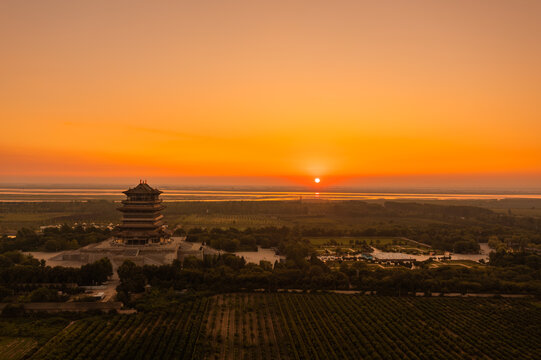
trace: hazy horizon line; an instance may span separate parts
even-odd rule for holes
[[[541,192],[541,174],[492,173],[490,174],[410,174],[350,176],[337,176],[320,174],[321,184],[314,183],[314,176],[193,176],[155,176],[151,174],[136,176],[21,176],[5,176],[0,179],[0,186],[11,188],[27,187],[31,188],[42,187],[65,188],[71,186],[77,188],[100,188],[112,186],[116,188],[133,187],[141,181],[146,181],[153,186],[169,188],[216,189],[248,189],[252,190],[269,189],[279,189],[303,191],[350,191],[354,192],[403,191],[445,192],[449,191],[458,192],[497,192],[516,193]]]
[[[524,188],[515,188],[492,186],[481,187],[477,186],[314,186],[282,185],[230,184],[224,185],[202,184],[188,184],[158,183],[149,183],[154,187],[164,190],[211,191],[242,191],[275,192],[330,192],[334,193],[338,192],[357,193],[385,193],[394,194],[398,193],[413,194],[477,194],[496,195],[500,194],[533,195],[541,195],[541,187]],[[86,189],[115,190],[121,190],[136,186],[138,184],[130,183],[54,183],[0,183],[0,189],[46,189],[50,190],[59,189],[75,189],[82,190]]]

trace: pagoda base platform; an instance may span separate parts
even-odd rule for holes
[[[91,244],[77,250],[64,251],[46,260],[48,265],[55,266],[60,266],[79,267],[85,264],[91,263],[100,259],[106,257],[110,260],[113,266],[113,270],[116,277],[116,270],[125,260],[129,260],[138,265],[158,265],[171,264],[174,260],[178,259],[178,251],[185,237],[172,237],[169,241],[144,245],[126,245],[116,242],[114,237],[99,243]]]

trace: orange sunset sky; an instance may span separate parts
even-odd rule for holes
[[[318,176],[326,182],[339,185],[398,184],[442,186],[459,185],[541,188],[541,0],[371,1],[236,1],[37,1],[3,0],[0,4],[0,183],[18,182],[136,181],[141,178],[205,183],[205,179],[218,178],[264,184],[303,184]]]

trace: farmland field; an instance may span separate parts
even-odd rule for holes
[[[203,330],[203,317],[206,312],[208,300],[204,299],[175,306],[168,312],[110,316],[102,318],[94,318],[81,320],[66,328],[33,355],[30,359],[162,359],[184,359],[201,358],[201,352],[203,348],[198,340]]]
[[[264,215],[238,215],[216,214],[206,215],[192,214],[194,215],[171,216],[166,219],[172,224],[182,224],[182,226],[186,228],[195,227],[208,227],[206,228],[218,227],[225,228],[230,227],[234,227],[242,229],[250,227],[281,226],[287,224],[274,216]]]
[[[42,213],[5,213],[0,215],[0,229],[18,229],[22,227],[36,227],[42,225],[55,224],[59,222],[55,219],[61,218],[64,216],[68,216],[69,214],[65,212],[46,212]]]
[[[0,359],[5,360],[17,360],[22,358],[26,353],[30,351],[37,345],[37,341],[31,338],[23,337],[18,337],[14,338],[8,337],[0,337]]]
[[[104,317],[80,320],[64,330],[33,355],[32,359],[220,359],[491,359],[538,359],[541,352],[541,309],[527,300],[377,297],[330,294],[253,294],[240,293],[213,296],[177,305],[166,312],[160,312],[130,315],[112,315]]]

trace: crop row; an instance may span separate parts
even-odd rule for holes
[[[33,355],[32,359],[203,359],[321,359],[541,359],[541,309],[527,300],[381,297],[332,294],[274,294],[236,293],[204,298],[174,306],[170,311],[127,315],[110,315],[79,320],[69,326]]]
[[[368,297],[333,294],[231,294],[217,296],[212,300],[208,316],[206,338],[210,345],[205,351],[206,358],[214,359],[484,359],[539,359],[541,351],[541,310],[524,300],[422,298]]]
[[[177,306],[170,312],[149,313],[129,315],[117,315],[80,320],[65,329],[48,343],[34,354],[31,359],[132,359],[136,360],[151,359],[188,359],[197,358],[199,349],[197,340],[201,331],[202,319],[206,310],[207,298],[187,303]]]

